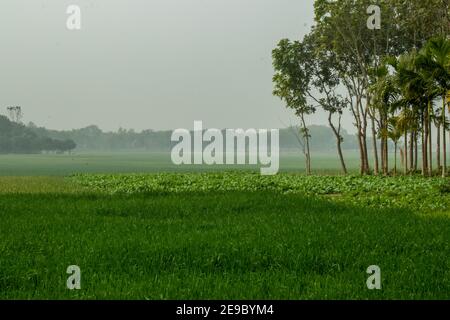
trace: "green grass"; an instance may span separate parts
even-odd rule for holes
[[[240,173],[216,174],[101,176],[76,176],[71,178],[47,177],[0,178],[0,299],[323,299],[450,299],[450,221],[445,183],[438,179],[428,181],[420,178],[403,181],[377,178],[366,180],[354,177],[306,177],[291,175],[281,175],[273,178]],[[82,273],[82,291],[66,290],[66,267],[73,264],[80,266]],[[374,264],[381,266],[383,290],[371,291],[366,288],[367,267]],[[385,202],[384,206],[366,205],[366,201],[376,189]],[[425,196],[426,204],[418,210],[405,199],[414,194],[417,204]],[[431,202],[429,192],[441,209],[434,210],[427,207]],[[392,191],[403,185],[401,192]]]

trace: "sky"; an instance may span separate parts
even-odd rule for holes
[[[313,23],[313,0],[69,0],[2,0],[0,6],[0,114],[6,114],[6,107],[14,105],[22,106],[25,121],[57,130],[79,128],[94,124],[107,131],[116,130],[120,127],[139,131],[144,129],[167,130],[178,128],[192,128],[194,120],[201,120],[207,128],[280,128],[299,123],[297,118],[273,94],[271,52],[281,38],[300,39],[310,30]],[[81,30],[68,30],[66,24],[69,17],[66,11],[69,5],[78,5],[81,10]],[[326,124],[326,114],[318,113],[310,118],[309,124]],[[345,127],[351,129],[350,117],[345,118]]]

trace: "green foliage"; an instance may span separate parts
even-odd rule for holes
[[[291,41],[287,39],[283,39],[279,43],[276,49],[273,50],[272,54],[275,73],[273,77],[274,87],[273,94],[281,99],[286,103],[286,107],[292,109],[300,116],[307,115],[315,112],[314,107],[307,102],[308,93],[311,89],[311,78],[312,68],[309,62],[311,58],[311,49],[307,42]]]
[[[283,40],[275,52],[289,52],[285,48],[292,43],[302,48],[307,48],[299,58],[294,55],[285,55],[290,67],[295,65],[296,58],[300,70],[307,64],[309,71],[308,83],[318,89],[308,97],[330,113],[329,122],[339,139],[339,133],[334,130],[331,120],[332,113],[341,111],[346,107],[351,110],[360,141],[361,165],[361,174],[370,172],[367,146],[367,124],[370,119],[373,130],[372,136],[382,138],[382,168],[385,175],[389,171],[388,152],[384,147],[388,144],[388,137],[396,143],[400,140],[400,133],[406,136],[409,131],[425,131],[424,137],[428,137],[430,120],[446,123],[444,111],[438,120],[434,116],[433,101],[442,98],[449,89],[449,63],[450,5],[447,0],[432,0],[428,1],[416,0],[382,0],[375,3],[370,0],[316,0],[314,3],[316,23],[309,34],[300,42]],[[380,30],[372,30],[367,27],[367,7],[375,4],[380,7],[382,14]],[[334,94],[334,86],[344,86],[348,93],[347,98]],[[402,121],[397,121],[398,127],[390,127],[390,117],[402,112]],[[406,117],[409,109],[414,109],[414,117]],[[304,95],[310,91],[309,86],[302,85]],[[428,171],[427,158],[423,157],[424,169]],[[397,70],[395,76],[390,72],[389,65]],[[288,77],[289,81],[297,82],[295,77]],[[274,63],[275,69],[279,68],[280,64]],[[317,97],[317,92],[327,97]],[[298,83],[305,84],[304,77]],[[419,121],[425,117],[424,125]],[[367,102],[364,107],[362,101]]]
[[[450,194],[450,181],[446,181],[446,182],[439,185],[438,188],[438,189],[440,193],[445,195]]]
[[[44,135],[40,135],[22,124],[10,121],[7,117],[0,115],[0,154],[9,154],[13,153],[18,154],[28,154],[39,153],[43,151],[48,151],[65,152],[70,151],[76,148],[75,142],[69,139],[63,140],[58,140],[50,138]]]
[[[378,208],[408,208],[416,210],[450,210],[450,197],[442,194],[441,189],[448,184],[448,180],[439,178],[426,179],[419,176],[393,177],[365,176],[307,176],[292,174],[282,174],[272,177],[262,176],[250,173],[230,173],[180,174],[158,174],[144,175],[140,174],[126,175],[77,175],[73,177],[74,181],[92,189],[110,194],[159,194],[209,192],[274,192],[284,194],[296,194],[314,196],[326,196],[334,201],[360,206]]]

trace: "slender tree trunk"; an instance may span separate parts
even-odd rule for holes
[[[442,173],[442,177],[446,177],[447,175],[447,159],[446,132],[446,97],[444,94],[443,99],[442,118],[442,134],[443,142],[442,140],[443,146],[443,154]]]
[[[340,139],[339,138],[337,144],[338,154],[340,159],[342,171],[346,176],[348,172],[347,169],[343,155],[342,148],[342,140]]]
[[[390,174],[389,173],[389,141],[387,136],[386,135],[387,131],[388,133],[388,118],[387,114],[385,114],[381,117],[383,117],[383,121],[382,121],[385,134],[383,136],[383,145],[384,153],[383,151],[384,159],[383,174],[386,175]]]
[[[311,158],[310,149],[309,138],[308,136],[306,140],[307,150],[307,166],[308,166],[307,170],[307,174],[310,175],[311,175]]]
[[[404,153],[404,174],[407,175],[408,173],[408,133],[405,129],[404,140],[405,140]]]
[[[414,151],[414,171],[417,172],[418,170],[418,152],[419,154],[418,146],[418,142],[419,136],[418,138],[418,133],[416,130],[414,133],[414,146],[415,144]]]
[[[370,111],[369,99],[366,99],[366,105],[364,109],[363,109],[362,105],[362,101],[360,99],[360,104],[362,116],[362,139],[364,162],[365,166],[364,169],[364,173],[369,175],[370,171],[370,166],[368,158],[367,137],[367,130],[368,124],[367,117],[369,113],[370,115],[369,109]]]
[[[339,125],[337,130],[332,121],[332,113],[329,113],[329,117],[328,118],[329,124],[332,129],[333,133],[334,133],[337,140],[337,148],[338,154],[340,161],[342,170],[345,175],[348,173],[343,155],[342,148],[342,137],[340,133],[341,129],[341,116],[339,116]]]
[[[426,128],[427,126],[425,122],[425,118],[426,118],[423,113],[422,116],[422,161],[422,175],[425,176],[427,175],[427,138],[426,133],[427,129]]]
[[[441,162],[441,133],[440,124],[437,124],[436,126],[437,130],[437,134],[436,139],[437,139],[436,146],[436,153],[437,169],[440,171],[442,171]]]
[[[375,115],[374,115],[372,116],[371,117],[372,135],[373,143],[374,163],[374,174],[377,175],[379,174],[379,161],[378,154],[377,137],[375,123],[375,118],[374,120]]]
[[[412,130],[410,133],[410,144],[409,148],[410,166],[410,171],[412,171],[414,167],[414,134]]]
[[[358,132],[357,136],[358,140],[360,155],[360,174],[363,175],[365,174],[365,168],[366,166],[364,156],[364,150],[360,128],[358,128]]]
[[[386,175],[389,175],[389,141],[386,137],[385,142],[385,151],[386,161],[385,159],[386,167]]]
[[[399,147],[401,148],[399,148],[400,156],[400,161],[401,165],[403,168],[404,170],[405,168],[405,159],[404,148]]]
[[[431,177],[433,174],[433,155],[432,151],[433,147],[432,140],[432,124],[431,117],[432,113],[431,106],[431,100],[428,104],[428,138],[429,158],[428,164],[429,168],[429,176]]]
[[[394,145],[395,149],[394,150],[394,176],[398,175],[397,174],[397,142],[395,142]]]
[[[305,142],[306,146],[306,153],[305,151],[306,159],[306,173],[307,175],[311,175],[311,162],[310,149],[309,136],[309,132],[303,115],[301,118],[304,131]]]
[[[357,136],[359,146],[360,156],[360,174],[363,175],[369,173],[368,166],[369,168],[367,153],[366,133],[367,129],[367,115],[363,107],[362,102],[363,97],[359,90],[354,90],[356,91],[349,90],[349,92],[354,93],[356,99],[355,104],[352,103],[351,109],[354,117],[356,126],[358,131]]]
[[[363,136],[363,140],[364,156],[364,160],[365,166],[364,170],[365,174],[369,174],[370,172],[370,167],[368,159],[368,154],[367,141],[367,137],[365,133]]]
[[[384,137],[381,137],[380,147],[381,153],[381,169],[383,174],[385,174],[385,167],[386,169],[385,160],[385,141]]]

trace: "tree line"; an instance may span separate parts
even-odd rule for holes
[[[343,172],[347,173],[342,144],[343,140],[341,122],[344,112],[348,112],[353,118],[356,131],[361,174],[397,174],[397,158],[399,153],[405,174],[420,171],[424,175],[431,175],[437,171],[445,177],[447,173],[447,135],[449,126],[446,109],[450,107],[450,38],[450,0],[381,0],[376,2],[381,10],[381,28],[369,28],[367,10],[374,2],[369,0],[315,0],[315,24],[302,40],[282,39],[272,53],[274,70],[274,94],[282,99],[287,107],[293,110],[300,120],[300,133],[306,161],[306,173],[311,174],[311,158],[310,140],[312,136],[307,124],[307,117],[320,108],[327,112],[329,125],[335,137],[337,150]],[[394,144],[394,165],[390,164],[390,144]],[[433,152],[433,132],[437,132],[436,145]],[[369,152],[373,153],[373,163],[369,163]]]
[[[74,140],[77,146],[77,150],[89,152],[94,151],[132,151],[155,152],[170,152],[175,144],[171,142],[172,131],[163,131],[145,130],[138,132],[132,129],[128,129],[120,128],[116,131],[105,132],[95,125],[91,125],[84,128],[60,131],[56,130],[50,130],[43,127],[37,127],[34,123],[29,123],[27,127],[39,136],[44,136],[59,140]],[[334,151],[333,134],[329,127],[316,125],[309,127],[309,131],[315,136],[311,142],[311,150],[324,153],[329,153]],[[289,127],[280,130],[280,150],[287,152],[298,152],[299,148],[297,127]],[[353,151],[358,148],[357,141],[354,136],[343,130],[340,132],[346,141],[344,150]]]
[[[170,152],[174,145],[171,140],[172,131],[165,131],[143,130],[139,132],[132,129],[119,128],[119,130],[106,132],[95,125],[91,125],[84,128],[68,130],[53,130],[38,126],[31,122],[26,125],[11,120],[4,116],[0,115],[0,154],[15,153],[66,152],[76,150],[85,152],[110,151]],[[309,132],[314,136],[310,144],[310,149],[316,152],[325,153],[333,152],[335,146],[332,140],[334,135],[330,128],[320,125],[313,125],[308,127]],[[280,150],[284,152],[298,152],[300,138],[298,134],[299,127],[292,126],[280,130]],[[355,136],[342,129],[341,134],[346,143],[342,150],[354,152],[358,147]]]
[[[5,116],[0,115],[0,154],[32,154],[44,152],[53,152],[60,153],[69,152],[75,149],[76,145],[74,141],[70,139],[60,140],[41,135],[39,135],[29,128],[22,124],[11,121]]]

